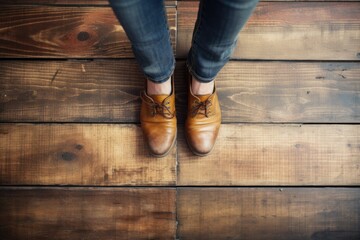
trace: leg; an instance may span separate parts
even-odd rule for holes
[[[142,101],[141,105],[140,116],[141,127],[143,131],[143,135],[148,146],[151,154],[157,157],[162,157],[168,154],[174,145],[176,139],[177,131],[176,125],[177,121],[175,113],[175,102],[173,74],[175,62],[171,45],[169,30],[163,0],[109,0],[112,7],[117,17],[131,42],[135,57],[147,79],[146,90],[141,92],[141,97]]]
[[[173,54],[165,9],[163,0],[109,0],[111,6],[114,12],[126,33],[132,45],[132,49],[136,59],[141,69],[148,80],[148,87],[162,87],[161,83],[167,82],[166,86],[170,86],[170,81],[168,81],[173,73],[175,65],[175,60]],[[170,92],[170,87],[167,91]]]
[[[192,45],[187,58],[187,66],[189,71],[188,106],[188,115],[185,124],[185,133],[188,144],[193,153],[200,156],[205,156],[210,153],[214,146],[221,124],[221,110],[216,91],[214,80],[217,74],[228,61],[236,45],[239,32],[246,22],[259,0],[201,0],[199,8],[198,16],[193,34],[193,38]]]
[[[200,2],[198,15],[193,34],[192,46],[189,52],[187,60],[187,65],[190,72],[197,81],[193,82],[198,85],[196,82],[209,83],[214,80],[217,74],[228,61],[236,45],[238,38],[238,34],[250,16],[256,5],[259,0],[201,0]]]

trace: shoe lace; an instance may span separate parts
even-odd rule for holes
[[[167,101],[160,103],[147,101],[142,95],[141,97],[143,101],[143,102],[149,106],[151,110],[151,115],[154,117],[157,113],[165,118],[170,119],[174,117],[175,115],[175,111],[173,112],[172,113],[169,106],[166,106],[171,102]]]
[[[197,114],[201,114],[205,115],[208,119],[210,112],[211,114],[210,107],[212,104],[211,100],[207,99],[207,100],[202,102],[198,100],[195,100],[193,105],[191,113],[192,113],[192,117],[195,117]]]

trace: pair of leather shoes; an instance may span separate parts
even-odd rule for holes
[[[145,139],[150,149],[150,154],[156,157],[163,157],[167,155],[175,144],[177,133],[177,124],[175,104],[174,77],[172,75],[171,80],[172,89],[170,95],[148,95],[145,90],[141,92],[141,98],[142,100],[140,116],[141,125]],[[188,71],[188,109],[187,118],[185,124],[185,133],[188,144],[193,153],[199,156],[205,156],[209,154],[213,148],[218,134],[221,123],[221,112],[215,86],[213,93],[208,95],[194,95],[191,89],[192,77]]]

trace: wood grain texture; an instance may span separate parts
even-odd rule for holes
[[[108,0],[34,0],[36,1],[30,0],[0,0],[0,3],[3,4],[13,5],[16,4],[43,4],[64,5],[73,5],[71,4],[80,5],[107,5],[109,4]],[[198,2],[200,0],[180,0],[176,1],[170,0],[166,0],[163,2],[168,5],[173,6],[177,4],[177,2],[186,1],[194,1]],[[279,1],[283,2],[286,1],[293,1],[310,2],[314,2],[314,0],[260,0],[261,1],[265,2],[270,1],[270,2]],[[324,1],[329,2],[333,1],[340,2],[357,2],[360,0],[315,0],[316,1]]]
[[[0,0],[1,5],[2,4],[13,5],[17,4],[22,5],[26,4],[27,5],[37,5],[41,4],[52,5],[83,5],[108,6],[110,1],[106,0]],[[168,6],[176,6],[177,1],[173,0],[164,0],[165,5]],[[358,1],[360,0],[355,0]]]
[[[76,61],[3,61],[0,67],[0,121],[42,122],[139,122],[140,100],[140,93],[143,89],[144,78],[134,60]]]
[[[223,123],[236,122],[307,122],[336,123],[342,122],[353,123],[360,123],[360,64],[356,62],[293,62],[261,61],[230,61],[220,72],[216,79],[217,88],[222,112],[222,119]],[[179,110],[179,115],[186,116],[186,105],[187,91],[181,91],[186,88],[179,86],[176,94],[178,99],[177,106]],[[185,82],[185,64],[179,63],[176,78],[181,83]]]
[[[176,146],[167,157],[163,158],[150,157],[139,126],[135,125],[89,124],[84,125],[78,124],[0,124],[0,185],[51,185],[55,184],[68,185],[174,185],[176,181]]]
[[[223,124],[220,129],[220,133],[213,151],[208,157],[195,157],[190,151],[182,133],[178,139],[178,176],[177,185],[206,185],[229,186],[233,185],[252,186],[321,185],[360,185],[360,125],[318,125],[306,124],[302,125],[294,124]]]
[[[130,43],[125,32],[119,23],[110,7],[73,7],[51,6],[31,6],[3,5],[0,11],[0,57],[5,58],[111,58],[132,58],[133,54]],[[174,7],[168,7],[167,13],[172,42],[175,52],[176,10]]]
[[[359,3],[355,2],[260,2],[254,13],[240,34],[239,41],[232,58],[252,59],[319,60],[360,60],[360,18],[359,20],[360,10]],[[191,44],[192,33],[196,18],[198,7],[198,2],[178,2],[178,26],[177,57],[181,58],[185,58]]]
[[[174,239],[176,226],[175,199],[175,189],[157,188],[148,189],[116,188],[2,188],[0,190],[0,231],[1,239],[49,239],[53,238],[60,239]]]
[[[179,239],[214,239],[218,240],[225,239],[247,239],[256,240],[260,239],[277,240],[322,240],[326,239],[349,240],[356,240],[360,238],[360,193],[359,189],[339,188],[285,188],[281,189],[271,188],[207,188],[203,189],[193,188],[179,188],[177,206],[179,224],[177,229]]]
[[[109,60],[77,61],[2,61],[0,67],[0,121],[9,122],[139,122],[140,92],[143,88],[144,78],[134,60]],[[360,122],[360,63],[354,62],[304,62],[230,61],[220,73],[217,78],[217,87],[222,110],[223,122],[290,122],[355,123]],[[175,74],[177,105],[179,123],[183,122],[186,115],[186,102],[187,96],[184,61],[178,61]]]

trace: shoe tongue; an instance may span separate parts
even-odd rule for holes
[[[211,95],[212,94],[208,94],[206,95],[195,95],[196,97],[200,99],[201,102],[203,102],[207,100]]]
[[[149,95],[153,100],[153,101],[158,103],[162,103],[164,99],[165,99],[170,95],[165,95],[162,94],[158,95]]]

